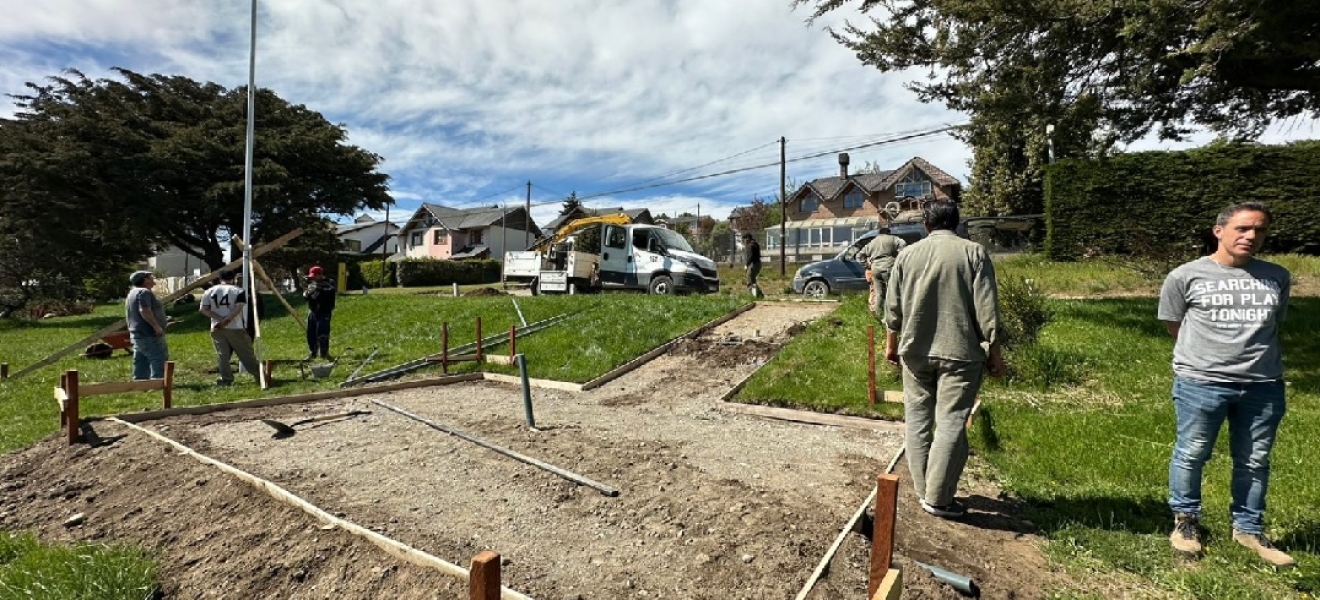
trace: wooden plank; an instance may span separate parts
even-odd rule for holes
[[[902,571],[899,569],[889,569],[876,592],[871,596],[871,600],[900,600],[902,595],[903,585]]]
[[[876,371],[875,326],[871,324],[868,328],[868,397],[870,406],[874,406],[877,400]]]
[[[175,365],[175,361],[166,361],[163,383],[163,404],[162,408],[167,409],[172,408],[172,402],[173,398],[172,394],[174,381]]]
[[[375,532],[350,521],[337,517],[272,482],[200,453],[164,435],[121,419],[111,418],[110,420],[151,437],[171,447],[180,453],[188,455],[201,462],[212,466],[266,493],[276,500],[299,509],[325,524],[341,529],[351,534],[365,539],[395,557],[418,566],[429,568],[460,579],[469,579],[468,571],[457,565],[450,563],[421,550]],[[501,587],[499,597],[504,600],[532,600],[527,595]]]
[[[582,384],[575,383],[541,379],[533,379],[529,378],[529,385],[541,388],[575,392],[582,392]],[[486,380],[521,386],[521,378],[517,376],[495,373],[485,372],[482,377]]]
[[[698,327],[687,333],[678,336],[658,346],[645,354],[582,385],[583,391],[597,388],[639,367],[662,354],[682,339],[694,339],[706,331],[724,323],[755,307],[756,302],[751,302],[736,309],[725,315]]]
[[[453,384],[457,383],[482,380],[482,373],[471,373],[459,375],[353,388],[294,395],[198,406],[178,407],[164,410],[148,411],[115,415],[118,419],[134,423],[181,415],[197,415],[237,409],[256,408],[304,403],[392,391]]]
[[[9,378],[9,363],[0,363],[0,381],[3,381]]]
[[[878,476],[875,502],[873,527],[867,598],[873,597],[892,567],[893,551],[895,540],[899,480],[898,476],[886,473]]]
[[[44,359],[26,367],[13,375],[15,379],[36,370],[52,364],[77,349],[92,343],[107,335],[123,329],[126,324],[126,320],[120,319],[85,338],[58,351]],[[162,305],[168,306],[175,300],[217,278],[219,271],[234,268],[243,264],[240,258],[204,276],[161,300]],[[302,229],[296,229],[271,242],[255,248],[252,253],[254,258],[279,248],[302,233]]]
[[[512,356],[497,355],[486,355],[486,362],[501,365],[510,366],[516,363]]]
[[[484,550],[475,556],[471,563],[469,583],[469,594],[470,600],[499,600],[501,584],[501,567],[499,554],[489,550]]]
[[[903,431],[903,423],[899,422],[840,415],[827,414],[775,407],[723,402],[716,405],[720,410],[732,413],[811,424],[882,431]]]
[[[883,394],[883,401],[885,402],[902,404],[904,401],[904,391],[885,390]]]
[[[279,289],[263,268],[256,260],[252,260],[252,264],[255,275],[271,290],[290,316],[299,324],[300,327],[305,333],[307,325],[305,321],[293,308],[281,294]],[[240,236],[233,236],[233,239],[241,251],[245,249],[245,245]],[[252,290],[253,302],[256,302],[255,298],[258,298],[256,290]]]
[[[59,387],[54,387],[54,396],[55,400],[61,404],[62,407],[65,402],[66,403],[69,397],[67,392],[63,388]]]
[[[164,389],[164,379],[156,379],[153,380],[118,381],[82,384],[79,391],[81,396],[91,396],[122,393],[152,391]]]

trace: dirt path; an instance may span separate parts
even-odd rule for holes
[[[600,389],[585,393],[533,390],[537,431],[526,428],[519,388],[487,382],[356,397],[345,401],[167,419],[145,424],[207,454],[268,479],[338,515],[460,565],[484,548],[503,554],[505,584],[538,599],[589,598],[792,598],[901,443],[901,424],[888,431],[862,431],[764,420],[718,411],[717,398],[760,366],[807,321],[828,313],[831,304],[763,304]],[[341,532],[321,530],[313,520],[142,436],[99,422],[94,430],[111,441],[101,446],[66,448],[53,439],[0,459],[0,527],[30,529],[53,538],[131,541],[158,548],[169,598],[464,598],[463,585],[397,561]],[[950,525],[921,513],[902,488],[899,564],[911,557],[984,578],[985,590],[1040,589],[1051,580],[1032,544],[1008,512],[994,518],[996,505],[972,503],[991,524]],[[613,498],[422,425],[371,403],[378,399],[621,490]],[[864,596],[868,542],[852,535],[831,570],[810,597],[817,599]],[[371,410],[373,414],[302,430],[290,439],[275,440],[259,417],[293,420],[347,409]],[[909,598],[941,597],[942,585],[913,576]],[[78,511],[86,514],[84,525],[66,529],[61,523]],[[1038,593],[1024,591],[984,597],[1039,598]],[[1001,559],[975,548],[1017,549]]]

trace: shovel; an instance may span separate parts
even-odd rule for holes
[[[355,410],[342,413],[331,414],[303,419],[287,424],[271,419],[259,419],[264,423],[274,428],[277,432],[272,436],[278,439],[293,436],[296,432],[296,427],[312,423],[331,421],[350,418],[354,416],[370,414],[370,411]]]

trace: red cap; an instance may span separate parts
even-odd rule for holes
[[[316,277],[321,276],[323,271],[322,267],[318,266],[312,266],[308,272],[308,277]]]

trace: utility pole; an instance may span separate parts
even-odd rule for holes
[[[530,229],[531,225],[530,209],[531,207],[531,191],[532,183],[529,179],[527,183],[525,215],[524,219],[525,239],[526,248],[530,248],[532,244]]]
[[[780,234],[779,247],[780,245],[780,273],[781,277],[786,277],[786,161],[786,138],[781,136],[780,143],[781,147],[780,192],[781,213]]]

